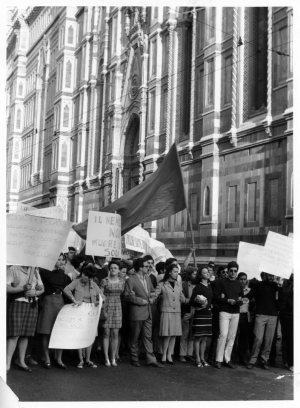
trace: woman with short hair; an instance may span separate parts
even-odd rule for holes
[[[176,337],[182,335],[181,315],[181,303],[187,303],[188,301],[182,293],[182,285],[177,281],[179,270],[176,264],[170,264],[167,269],[162,281],[158,283],[155,292],[156,297],[161,296],[160,309],[161,314],[160,317],[159,336],[163,336],[162,347],[162,357],[161,362],[164,363],[174,364],[172,358]]]
[[[64,293],[72,300],[73,304],[80,306],[84,303],[92,303],[96,306],[100,305],[99,304],[99,296],[102,295],[102,292],[98,286],[93,280],[95,276],[95,271],[92,265],[89,265],[84,267],[80,274],[80,277],[74,281],[64,288]],[[84,365],[93,368],[97,368],[97,366],[90,360],[90,356],[92,348],[92,345],[83,349],[79,349],[78,352],[80,361],[76,368],[82,369]],[[84,363],[83,354],[85,355],[85,361]]]
[[[101,281],[100,286],[106,298],[105,305],[105,310],[107,313],[107,319],[103,322],[102,326],[104,330],[103,337],[103,349],[105,357],[105,366],[108,367],[112,366],[117,367],[116,359],[116,355],[118,344],[118,336],[119,330],[122,326],[122,318],[121,295],[123,293],[125,285],[125,280],[119,277],[119,265],[118,261],[111,261],[108,265],[109,270],[108,277]],[[108,355],[109,347],[111,351],[111,362]]]
[[[196,366],[199,367],[210,366],[205,360],[205,354],[207,337],[212,335],[212,321],[211,304],[213,293],[209,284],[210,274],[208,268],[204,266],[204,268],[199,269],[195,281],[196,285],[193,291],[190,301],[190,305],[195,307],[195,311],[192,326],[192,336],[194,336],[194,350],[196,357]]]

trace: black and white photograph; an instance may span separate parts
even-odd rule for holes
[[[299,10],[294,2],[221,2],[196,0],[177,2],[141,2],[140,6],[104,1],[82,6],[69,2],[64,5],[4,4],[2,21],[3,58],[2,155],[6,182],[2,200],[6,207],[2,241],[6,251],[6,274],[2,273],[0,407],[5,408],[68,406],[72,403],[96,404],[140,402],[206,404],[220,408],[220,404],[269,404],[294,406],[299,396],[299,351],[294,349],[299,324],[294,327],[294,282],[299,288],[296,259],[294,264],[294,212],[297,190],[293,159],[294,103],[294,52],[299,60],[299,48],[294,47],[294,9]]]

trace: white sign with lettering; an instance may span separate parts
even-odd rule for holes
[[[93,211],[89,211],[87,232],[86,249],[86,255],[112,257],[121,257],[121,216],[117,214]]]
[[[31,211],[34,211],[38,209],[34,207],[27,204],[24,204],[20,202],[17,203],[17,208],[16,213]]]
[[[283,278],[289,278],[294,269],[293,262],[293,239],[289,237],[269,231],[262,256],[261,262],[259,266],[259,270],[273,275],[279,276]]]
[[[252,244],[245,242],[240,241],[239,246],[237,258],[237,262],[239,266],[239,272],[246,272],[248,279],[256,278],[256,279],[260,280],[260,272],[259,267],[264,249],[264,247],[259,245]]]
[[[71,227],[73,223],[58,219],[54,219],[30,215],[26,213],[6,214],[6,264],[13,265],[36,266],[51,270],[53,269],[60,253],[63,247]]]
[[[93,343],[97,334],[97,330],[102,304],[102,298],[100,295],[99,304],[97,307],[91,303],[83,303],[79,306],[70,305],[65,305],[60,311],[56,319],[50,338],[49,348],[58,349],[76,349],[85,348],[91,346]]]

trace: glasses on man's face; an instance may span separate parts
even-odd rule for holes
[[[237,273],[237,269],[229,269],[230,273],[231,272]]]

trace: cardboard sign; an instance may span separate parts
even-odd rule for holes
[[[246,272],[248,279],[257,278],[255,279],[261,280],[260,275],[260,271],[259,266],[262,258],[262,254],[264,250],[263,246],[248,243],[240,241],[239,246],[237,258],[237,262],[239,266],[239,272]]]
[[[14,265],[35,266],[44,268],[49,270],[53,269],[60,253],[63,247],[71,227],[73,223],[66,221],[29,215],[25,213],[6,214],[6,263]]]
[[[121,257],[121,216],[117,214],[99,212],[95,211],[89,211],[87,232],[86,249],[86,255],[112,257]]]
[[[17,205],[17,209],[16,213],[25,213],[31,215],[39,216],[48,218],[63,219],[64,215],[64,211],[61,207],[57,206],[50,207],[44,208],[39,209],[25,204],[19,203]]]
[[[259,270],[277,276],[288,279],[293,271],[293,239],[289,237],[269,231],[262,255],[261,262],[259,266]]]
[[[151,248],[151,250],[150,255],[153,257],[154,261],[155,265],[156,264],[159,262],[164,262],[169,258],[173,258],[173,256],[169,250],[163,246],[164,247],[159,246],[161,247],[157,247]]]
[[[58,349],[76,349],[90,347],[93,343],[97,334],[97,330],[102,304],[102,297],[100,296],[99,306],[96,307],[93,303],[84,303],[80,306],[66,305],[61,309],[56,319],[50,338],[49,348]]]
[[[72,229],[71,229],[65,242],[65,244],[61,252],[66,253],[68,252],[68,247],[73,247],[77,249],[79,251],[81,251],[85,244],[85,241]]]
[[[27,204],[24,204],[20,202],[17,203],[17,208],[16,213],[31,211],[34,211],[38,209],[34,207]]]

